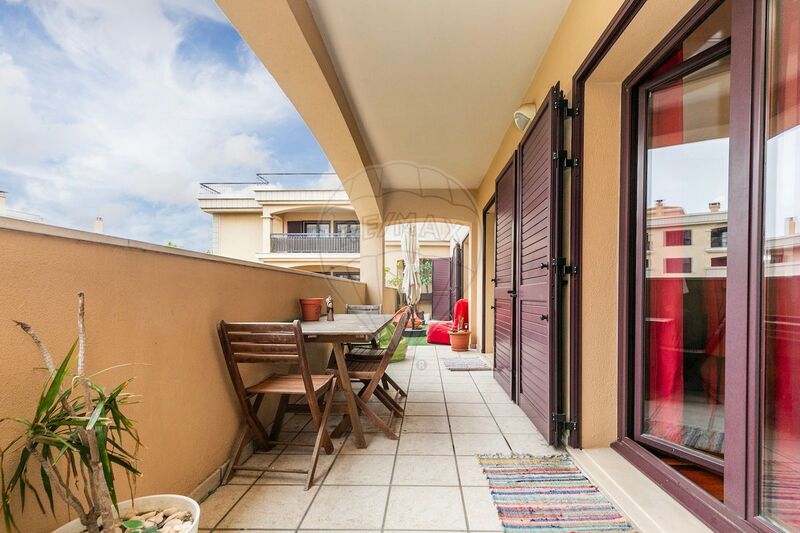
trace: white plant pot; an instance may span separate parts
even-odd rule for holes
[[[189,511],[193,516],[192,528],[188,530],[191,533],[198,533],[200,510],[199,504],[192,499],[185,496],[177,495],[154,495],[152,496],[140,497],[135,499],[135,507],[140,510],[145,511],[156,509],[163,509],[175,507],[183,511]],[[81,533],[86,530],[78,518],[52,531],[55,533]],[[119,503],[119,511],[124,514],[132,505],[132,500]]]

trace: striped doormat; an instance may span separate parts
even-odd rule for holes
[[[581,471],[567,454],[548,456],[515,455],[511,456],[481,455],[479,461],[488,480],[495,505],[505,532],[596,532],[635,531],[631,524]]]

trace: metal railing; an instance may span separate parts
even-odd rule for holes
[[[198,193],[201,195],[221,195],[240,194],[248,196],[252,196],[254,188],[267,185],[265,182],[205,182],[199,184],[199,189]]]
[[[305,233],[273,233],[271,237],[271,252],[278,253],[360,253],[360,236],[353,234],[327,234]]]
[[[199,195],[212,195],[251,194],[253,189],[257,187],[265,187],[271,183],[268,178],[274,177],[282,179],[297,177],[311,177],[336,176],[335,172],[267,172],[263,173],[256,173],[257,181],[252,182],[205,182],[199,183]]]

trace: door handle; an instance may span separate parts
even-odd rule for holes
[[[548,315],[546,314],[541,314],[540,316],[540,320],[545,321],[549,320],[548,319]]]

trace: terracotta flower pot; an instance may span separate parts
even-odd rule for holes
[[[323,298],[301,298],[299,301],[302,312],[302,321],[318,321],[320,318],[322,305],[324,301]]]
[[[456,331],[458,332],[451,331],[449,332],[450,338],[451,350],[455,352],[460,352],[467,351],[469,346],[469,342],[471,335],[471,331],[469,330]]]

